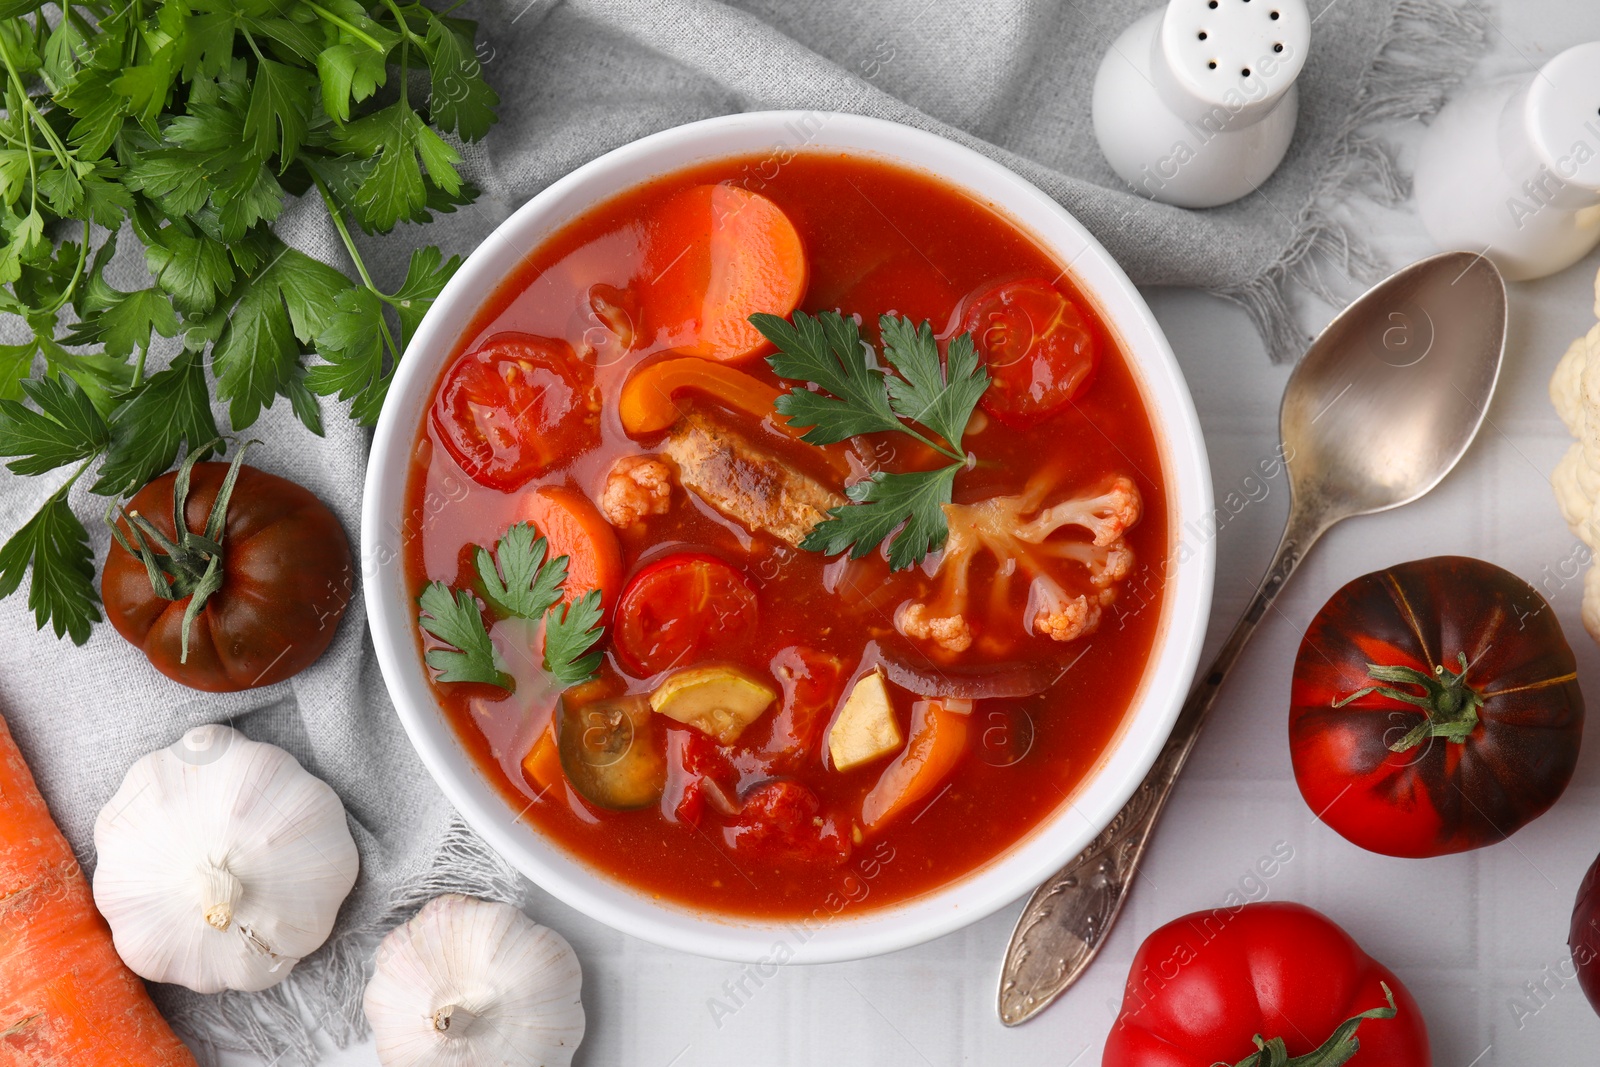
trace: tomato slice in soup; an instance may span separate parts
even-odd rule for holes
[[[968,302],[960,329],[970,334],[993,382],[980,402],[985,410],[1013,428],[1029,428],[1060,412],[1089,384],[1100,358],[1098,341],[1078,306],[1043,277],[1003,282],[981,292]]]
[[[653,675],[674,666],[686,666],[713,654],[726,655],[740,650],[754,631],[757,618],[757,600],[753,587],[738,569],[718,557],[703,553],[675,553],[647,566],[631,580],[618,602],[615,621],[614,648],[624,667],[638,676]]]
[[[504,491],[514,491],[558,461],[565,461],[599,443],[598,408],[591,369],[579,360],[565,341],[518,333],[500,333],[457,360],[447,374],[431,410],[431,420],[438,437],[463,471],[482,485]]]

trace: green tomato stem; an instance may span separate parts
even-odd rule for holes
[[[1361,1023],[1369,1019],[1393,1019],[1398,1013],[1393,994],[1386,983],[1379,983],[1388,1005],[1364,1011],[1342,1022],[1321,1046],[1311,1052],[1292,1058],[1288,1056],[1283,1038],[1279,1037],[1264,1040],[1259,1034],[1253,1038],[1258,1050],[1233,1067],[1343,1067],[1360,1049],[1361,1045],[1355,1034]]]
[[[1432,737],[1441,737],[1448,741],[1463,744],[1479,723],[1478,709],[1485,703],[1480,694],[1465,683],[1465,678],[1470,666],[1464,652],[1459,654],[1460,671],[1454,673],[1441,664],[1434,667],[1432,675],[1411,667],[1368,664],[1368,675],[1378,684],[1362,688],[1334,703],[1333,707],[1342,707],[1359,698],[1373,693],[1419,708],[1424,714],[1424,720],[1388,748],[1394,753],[1405,752]],[[1421,693],[1398,689],[1397,685],[1417,686]]]

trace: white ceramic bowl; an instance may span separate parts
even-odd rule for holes
[[[467,259],[430,310],[401,362],[377,428],[367,474],[361,541],[366,603],[378,660],[399,715],[424,764],[463,817],[489,844],[546,891],[603,923],[664,946],[736,961],[757,962],[778,957],[805,962],[838,961],[887,952],[935,938],[984,917],[1029,891],[1083,848],[1114,816],[1146,773],[1169,733],[1196,667],[1209,611],[1214,565],[1212,539],[1188,534],[1210,529],[1212,493],[1204,445],[1192,401],[1171,350],[1144,301],[1104,248],[1070,215],[1034,186],[984,156],[935,135],[880,120],[836,113],[766,112],[727,116],[669,129],[612,151],[551,185],[517,211]],[[1003,855],[938,891],[892,907],[843,911],[825,923],[744,919],[686,909],[633,890],[572,857],[523,820],[487,782],[461,747],[430,693],[415,638],[415,604],[403,584],[398,539],[408,465],[440,368],[484,299],[547,235],[603,200],[645,181],[703,161],[761,153],[780,165],[787,153],[810,149],[843,150],[925,171],[993,206],[1066,264],[1128,353],[1158,434],[1168,488],[1172,563],[1157,640],[1142,686],[1118,736],[1071,799]]]

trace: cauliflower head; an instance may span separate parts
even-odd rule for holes
[[[1560,360],[1550,382],[1551,402],[1576,441],[1558,463],[1550,478],[1560,511],[1572,532],[1592,550],[1600,546],[1600,322],[1585,335],[1574,341]],[[1581,618],[1591,637],[1600,642],[1600,568],[1591,567],[1585,578]],[[1595,315],[1600,319],[1600,275],[1596,278]]]

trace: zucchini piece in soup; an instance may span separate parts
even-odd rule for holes
[[[882,671],[875,669],[857,681],[830,729],[828,736],[829,753],[834,769],[844,771],[871,762],[899,749],[904,743],[904,737],[898,722]]]
[[[630,810],[645,807],[659,800],[665,786],[666,766],[661,738],[647,701],[639,696],[602,699],[580,704],[563,697],[556,711],[557,743],[561,765],[569,782],[584,799],[597,806],[615,810]]]
[[[668,676],[650,697],[650,707],[660,714],[696,728],[725,745],[735,742],[747,726],[769,708],[778,697],[772,687],[738,666],[713,664],[679,670]]]

